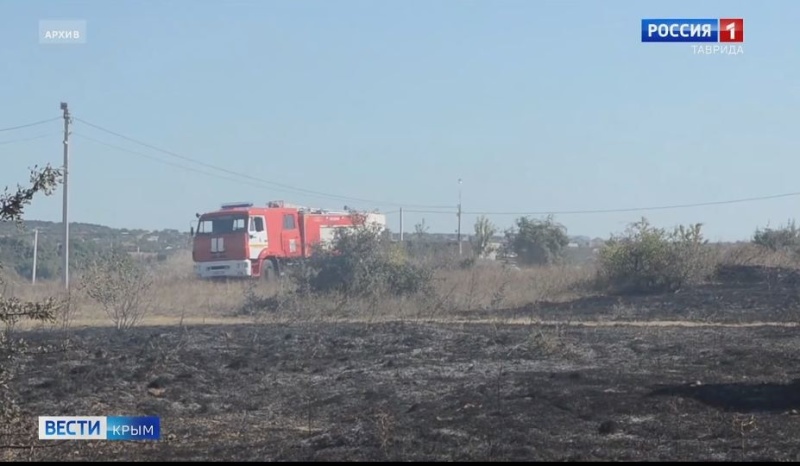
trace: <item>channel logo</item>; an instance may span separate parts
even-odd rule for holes
[[[121,416],[42,416],[38,418],[39,440],[158,440],[160,436],[160,421],[158,417],[147,416],[143,417]]]
[[[641,42],[648,42],[708,43],[722,42],[727,43],[744,43],[744,18],[721,18],[719,19],[641,19]]]

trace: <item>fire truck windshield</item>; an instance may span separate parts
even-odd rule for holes
[[[222,215],[210,217],[201,217],[198,224],[197,233],[199,235],[232,233],[242,231],[246,231],[247,216],[242,214],[237,215]]]

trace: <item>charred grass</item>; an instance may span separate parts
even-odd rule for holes
[[[495,267],[455,271],[439,278],[435,299],[340,302],[333,298],[282,304],[271,311],[241,315],[245,299],[271,299],[282,291],[266,283],[248,294],[247,284],[212,284],[189,281],[184,275],[162,275],[154,294],[159,307],[144,325],[123,331],[95,325],[103,319],[77,295],[63,323],[24,332],[32,347],[51,346],[57,350],[22,356],[19,373],[10,386],[24,411],[24,427],[0,444],[25,448],[0,448],[4,460],[126,460],[325,461],[510,460],[533,461],[620,460],[797,461],[800,451],[795,440],[800,433],[800,334],[793,327],[666,327],[655,322],[682,320],[687,323],[795,323],[798,306],[798,272],[788,264],[768,266],[741,261],[724,262],[711,282],[669,294],[607,297],[590,293],[585,285],[589,272],[580,268],[555,268],[521,271]],[[155,442],[39,442],[35,436],[38,415],[156,415],[162,419],[162,440]],[[188,325],[205,318],[226,321],[227,325]],[[572,322],[607,322],[609,326],[574,326]],[[152,325],[169,318],[175,325]],[[637,327],[612,325],[636,321]]]
[[[35,448],[9,452],[9,459],[58,460],[720,460],[797,460],[800,449],[794,440],[800,432],[800,388],[796,383],[800,338],[795,330],[784,328],[729,329],[707,328],[602,328],[475,324],[457,325],[396,323],[366,324],[321,323],[249,326],[140,327],[124,333],[105,328],[76,330],[71,348],[32,359],[13,387],[20,397],[33,433],[37,415],[158,415],[163,425],[161,442],[71,442],[55,445],[26,438]],[[29,337],[45,343],[52,335],[39,332]]]

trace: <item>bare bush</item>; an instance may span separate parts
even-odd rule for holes
[[[115,251],[103,258],[95,260],[88,268],[82,278],[81,287],[89,298],[100,304],[117,329],[126,329],[135,326],[145,316],[152,306],[152,302],[149,295],[153,282],[145,265],[135,260],[129,255],[123,252]]]
[[[475,256],[481,258],[493,252],[491,245],[492,239],[497,232],[497,229],[488,218],[484,216],[480,216],[476,221],[474,228],[474,237],[472,241],[472,245]]]

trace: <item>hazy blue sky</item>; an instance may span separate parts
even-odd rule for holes
[[[75,122],[71,163],[71,220],[127,227],[187,229],[194,214],[228,201],[280,199],[332,209],[348,205],[394,211],[397,205],[456,206],[462,177],[464,211],[514,212],[607,209],[714,201],[800,191],[800,64],[797,38],[792,33],[800,8],[798,1],[538,1],[534,0],[432,1],[37,1],[6,1],[0,4],[0,129],[57,116],[61,100],[69,103],[73,116],[174,153],[264,180],[261,184],[192,164]],[[746,239],[758,225],[783,223],[800,212],[800,196],[768,201],[665,211],[556,216],[574,234],[605,236],[644,215],[661,226],[704,221],[711,239]],[[690,44],[640,44],[640,19],[662,17],[744,17],[745,55],[694,56]],[[26,181],[29,165],[61,162],[60,121],[21,130],[0,132],[0,187]],[[40,19],[87,20],[86,44],[44,45],[37,40]],[[455,231],[455,214],[407,213],[407,232],[424,217],[434,231]],[[61,192],[30,207],[28,218],[61,221]],[[376,202],[356,202],[275,189],[268,182]],[[82,135],[178,165],[172,166],[96,143]],[[514,215],[491,215],[500,227],[510,226]],[[471,231],[475,215],[464,216],[464,231]],[[398,229],[398,215],[390,214],[390,228]]]

